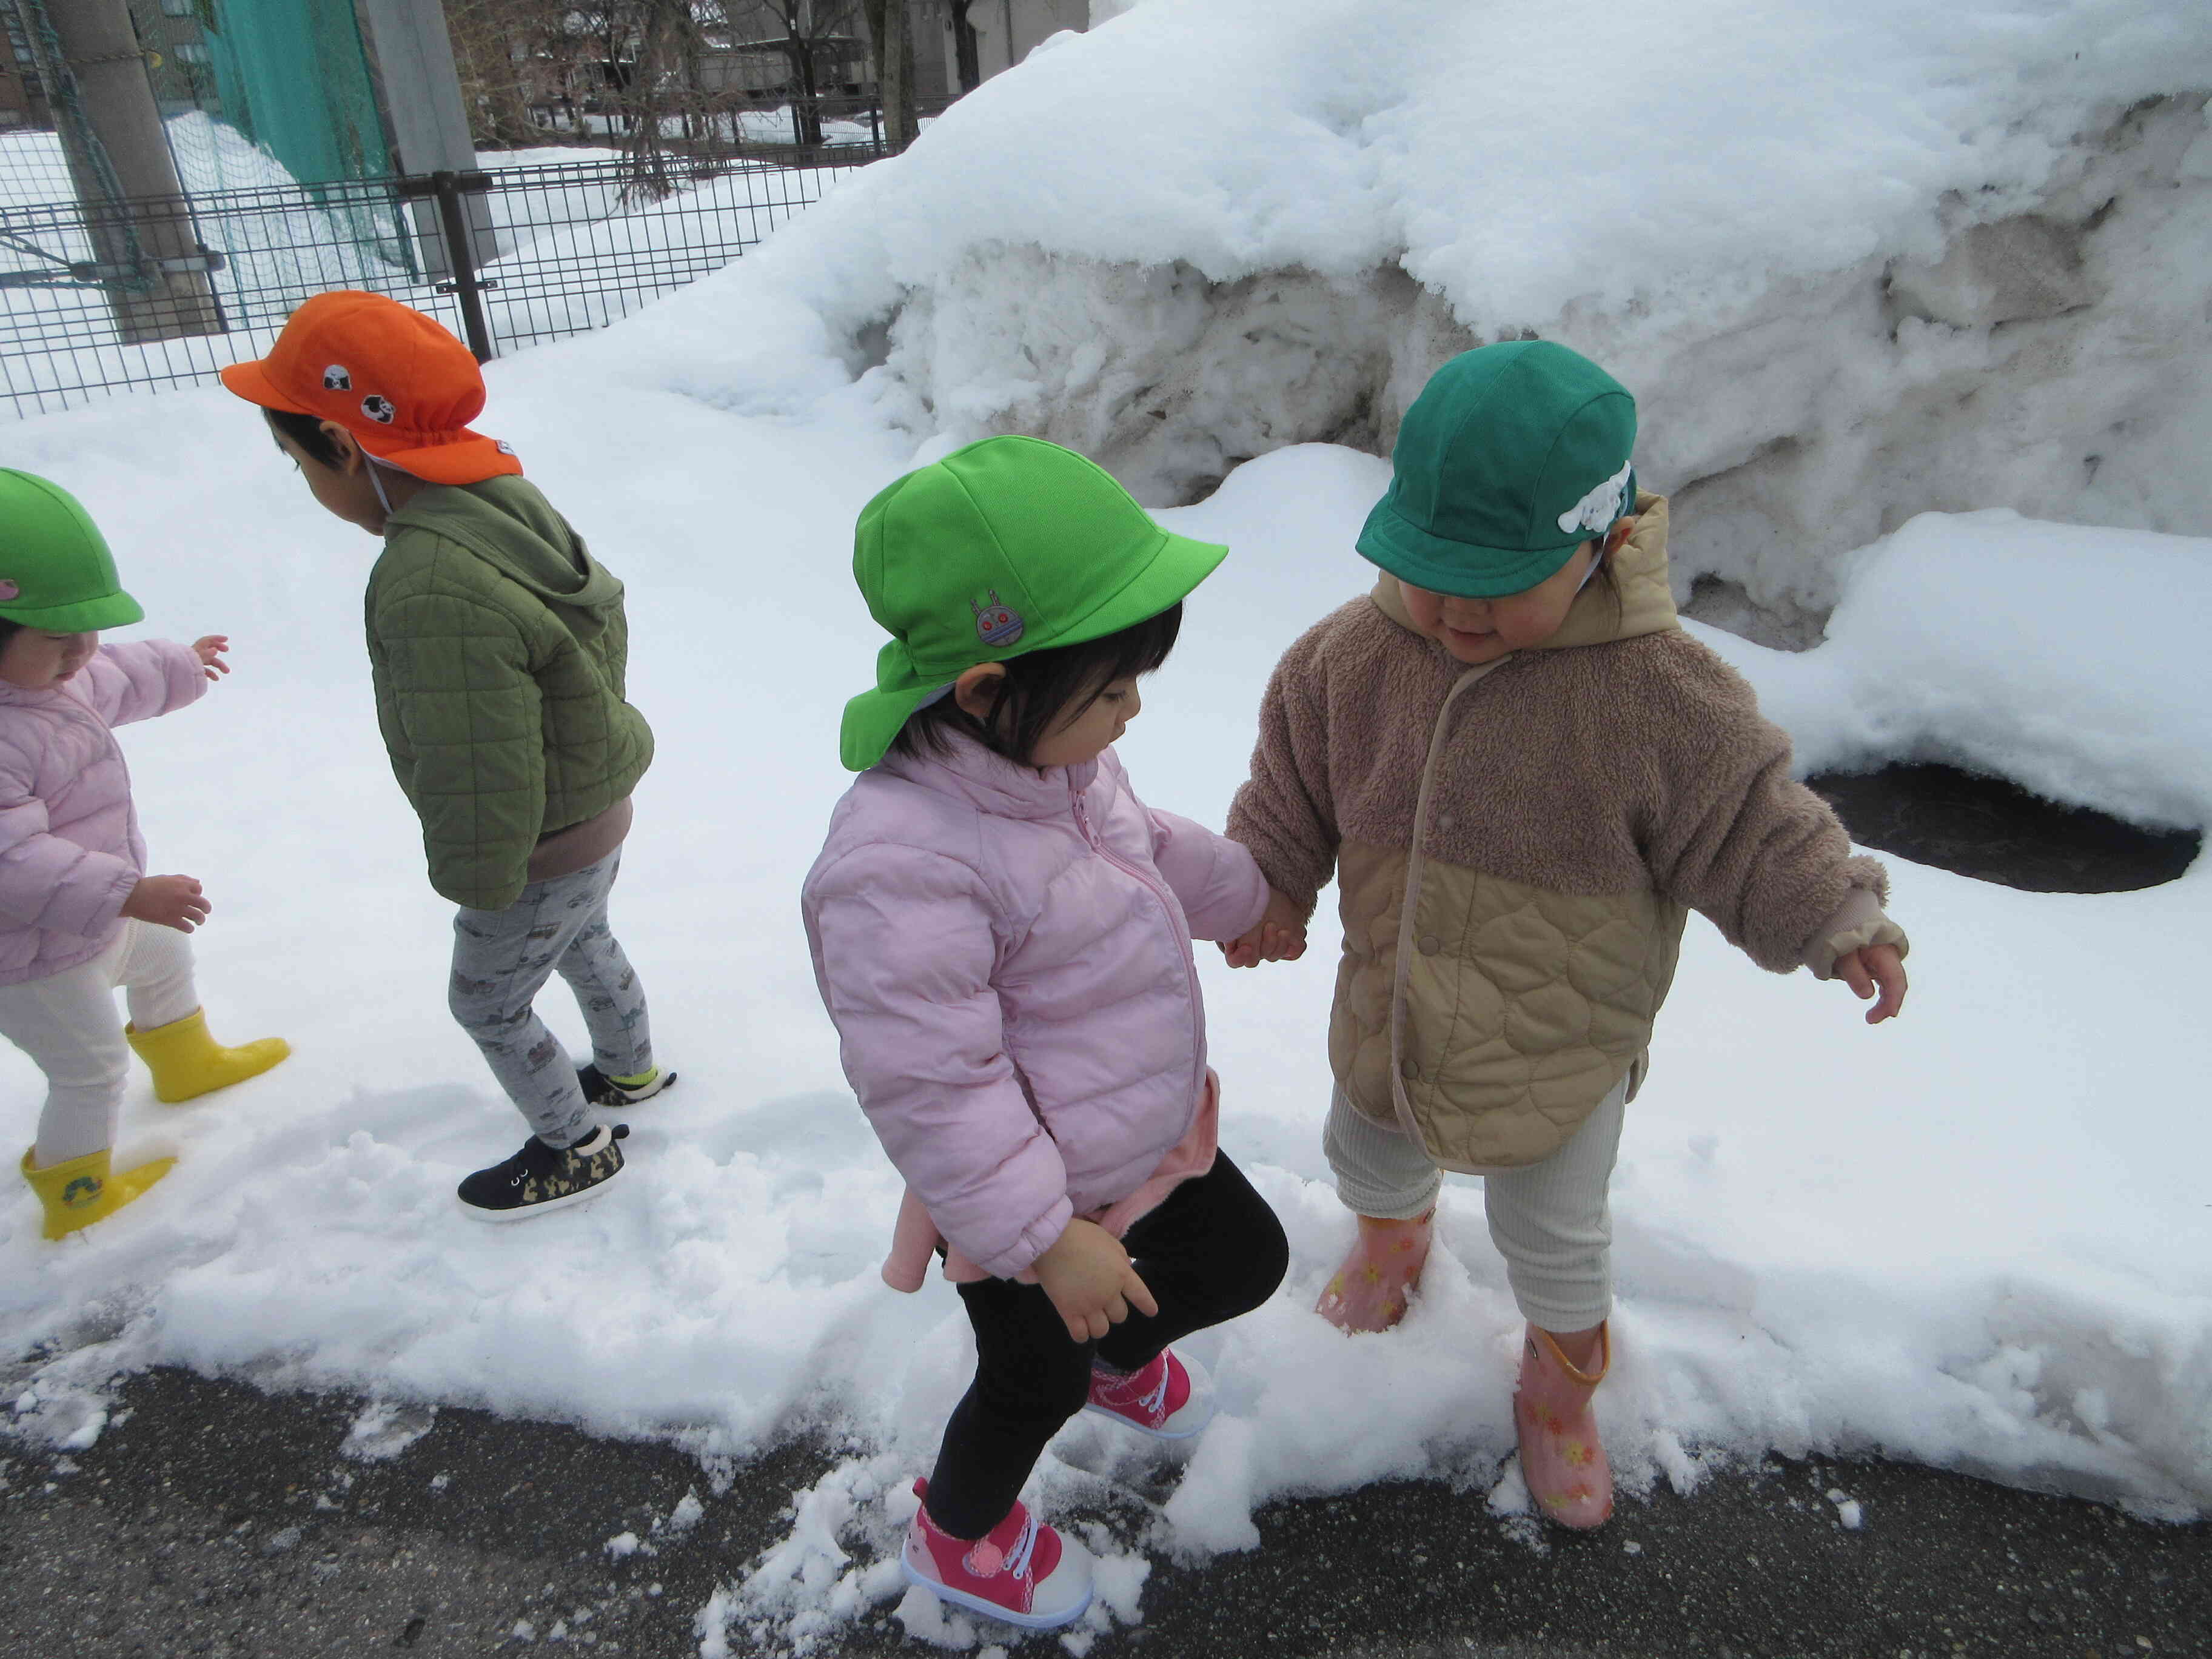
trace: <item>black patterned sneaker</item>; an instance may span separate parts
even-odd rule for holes
[[[532,1135],[518,1152],[502,1163],[471,1174],[460,1183],[457,1193],[463,1208],[475,1218],[493,1222],[517,1221],[580,1202],[593,1196],[625,1167],[618,1143],[630,1133],[625,1124],[596,1126],[592,1134],[568,1149],[554,1148]]]
[[[674,1085],[677,1074],[657,1067],[640,1079],[620,1080],[603,1073],[595,1064],[587,1064],[577,1069],[578,1081],[588,1105],[603,1108],[617,1108],[641,1103]]]

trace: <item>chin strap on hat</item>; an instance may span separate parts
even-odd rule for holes
[[[373,487],[387,519],[397,512],[382,482],[381,475],[385,468],[381,463],[365,456]]]

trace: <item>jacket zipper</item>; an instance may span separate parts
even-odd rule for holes
[[[1160,904],[1180,950],[1186,974],[1189,1005],[1194,1011],[1198,1002],[1194,956],[1183,928],[1176,924],[1176,908],[1168,897],[1144,872],[1115,853],[1093,830],[1085,804],[1083,793],[1070,781],[1069,787],[1074,817],[1079,832],[1091,850],[1114,866],[1136,879]],[[1192,1030],[1194,1066],[1192,1099],[1194,1103],[1206,1085],[1200,1024],[1194,1011]]]
[[[1506,656],[1466,670],[1451,686],[1436,715],[1419,785],[1393,970],[1390,1012],[1389,1078],[1394,1107],[1400,1127],[1417,1147],[1443,1167],[1457,1170],[1462,1167],[1439,1160],[1421,1132],[1406,1085],[1404,1044],[1410,963],[1421,883],[1426,860],[1423,848],[1438,762],[1446,741],[1451,712],[1460,696],[1511,658]]]

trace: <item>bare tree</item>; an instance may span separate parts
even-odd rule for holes
[[[483,147],[512,146],[536,142],[545,136],[534,109],[556,99],[555,88],[574,56],[563,23],[568,7],[554,0],[444,0],[447,27],[475,143]]]
[[[894,153],[902,150],[919,135],[915,91],[916,80],[910,0],[865,0],[874,66],[884,112],[884,135],[886,146]]]
[[[803,147],[819,146],[823,141],[820,110],[822,70],[826,64],[845,58],[861,23],[857,0],[726,0],[731,21],[765,19],[771,27],[769,37],[760,44],[782,52],[787,60],[793,94],[794,141]]]
[[[972,0],[946,0],[954,39],[957,75],[963,94],[974,90],[981,84],[978,31],[968,18]]]

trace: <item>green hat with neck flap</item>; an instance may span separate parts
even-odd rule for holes
[[[121,589],[113,559],[104,538],[75,496],[46,479],[15,469],[0,468],[0,618],[55,633],[91,632],[139,622],[144,614],[137,601]]]
[[[841,731],[841,758],[848,770],[863,771],[880,761],[905,721],[971,666],[1108,636],[1157,615],[1185,598],[1226,556],[1227,548],[1175,535],[1158,526],[1109,474],[1081,455],[1042,440],[1008,434],[971,444],[897,479],[866,504],[856,524],[853,574],[873,618],[892,635],[878,657],[875,686],[847,703]]]

